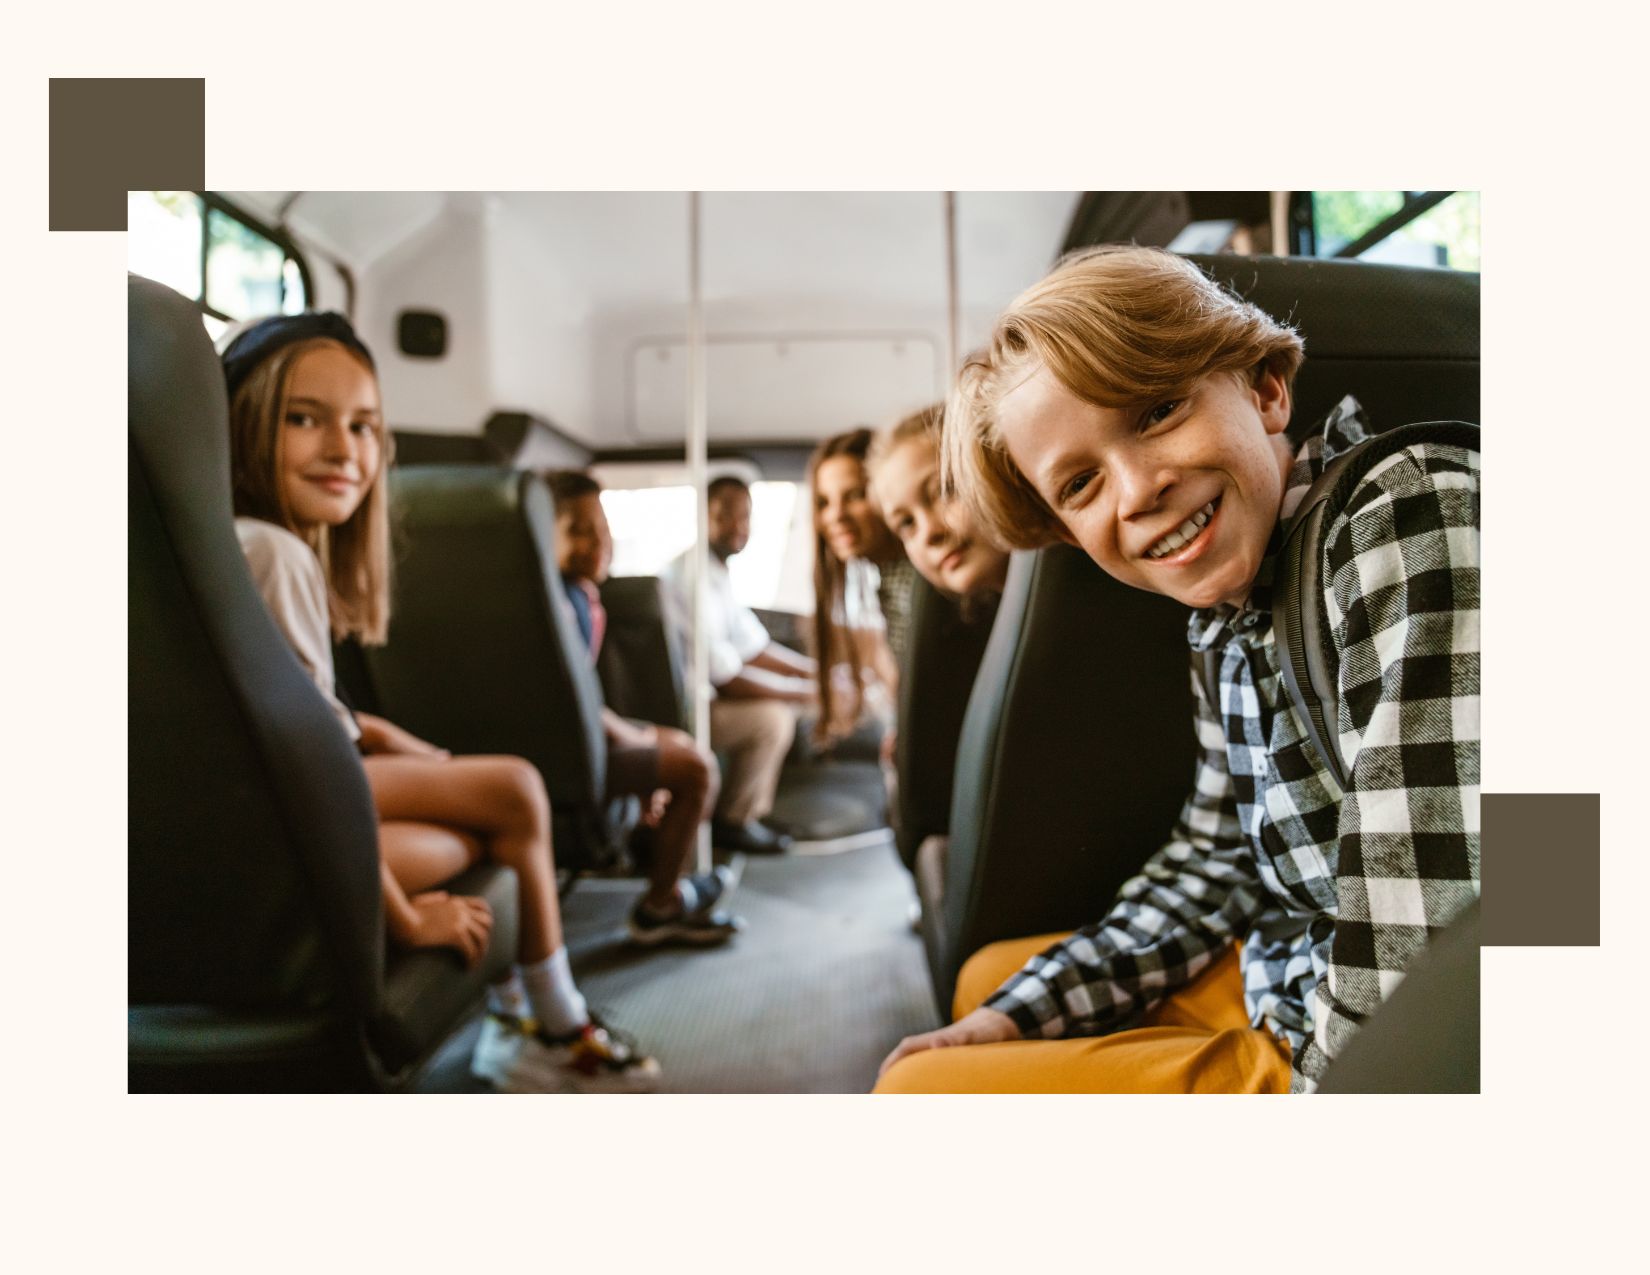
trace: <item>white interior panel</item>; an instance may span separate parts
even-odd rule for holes
[[[381,365],[387,412],[401,426],[473,434],[498,409],[534,412],[592,447],[679,441],[685,432],[688,275],[687,194],[680,192],[292,192],[236,192],[227,196],[272,223],[284,213],[286,228],[310,255],[318,305],[342,309],[346,295],[334,262],[353,271],[357,285],[355,318]],[[946,325],[943,196],[938,192],[708,193],[704,197],[703,282],[706,328],[717,337],[708,353],[711,437],[814,440],[857,424],[882,425],[941,396]],[[1051,265],[1078,198],[1074,192],[960,192],[956,198],[962,350],[978,345],[1003,306]],[[396,316],[404,308],[437,309],[449,319],[449,353],[439,360],[408,360],[396,350]]]
[[[706,381],[710,434],[718,440],[795,438],[814,440],[861,425],[881,426],[933,400],[940,394],[940,354],[933,339],[923,333],[866,336],[808,335],[761,338],[712,337],[706,349]],[[632,415],[628,441],[642,443],[676,442],[685,436],[688,360],[685,340],[655,339],[638,342],[631,351]]]

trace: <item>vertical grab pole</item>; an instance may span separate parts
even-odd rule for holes
[[[1290,244],[1289,204],[1291,192],[1283,191],[1271,191],[1270,196],[1270,216],[1272,240],[1272,255],[1282,257],[1291,255]]]
[[[944,195],[944,245],[946,265],[947,309],[947,338],[945,384],[941,398],[947,398],[960,368],[960,305],[958,283],[958,256],[956,232],[956,193],[948,190]]]
[[[710,705],[706,611],[705,569],[708,550],[708,505],[706,491],[708,472],[708,425],[702,280],[702,196],[698,191],[689,192],[689,226],[688,385],[686,458],[689,478],[695,492],[696,528],[694,552],[689,556],[694,631],[692,649],[693,724],[696,741],[702,749],[710,749]],[[701,824],[697,836],[697,871],[708,872],[712,867],[712,848],[708,824]]]

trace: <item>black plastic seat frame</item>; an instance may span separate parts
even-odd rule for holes
[[[479,868],[459,887],[490,898],[497,918],[481,967],[466,971],[454,953],[427,951],[386,957],[375,813],[358,753],[279,632],[249,576],[231,520],[226,395],[220,366],[194,304],[158,284],[132,276],[129,280],[129,767],[128,1084],[134,1090],[354,1089],[402,1086],[479,1003],[486,981],[506,971],[515,946],[515,878],[506,869]]]
[[[602,689],[556,569],[553,501],[545,482],[534,473],[478,464],[399,468],[391,475],[392,507],[396,512],[396,606],[385,645],[362,650],[357,667],[364,697],[387,719],[455,753],[516,755],[531,762],[543,777],[552,805],[557,868],[575,870],[606,867],[616,859],[621,832],[605,799],[606,743],[601,721]]]

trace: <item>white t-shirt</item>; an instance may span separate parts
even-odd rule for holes
[[[706,594],[704,639],[707,643],[709,679],[713,687],[723,685],[736,677],[745,666],[771,643],[770,635],[752,611],[735,598],[730,574],[725,563],[713,554],[705,551],[703,585]],[[672,606],[674,622],[686,641],[691,641],[694,630],[688,592],[689,554],[697,551],[694,547],[670,562],[662,574]]]
[[[874,563],[864,558],[852,558],[845,565],[843,596],[834,619],[837,624],[850,629],[865,631],[883,631],[885,624],[879,597],[880,583],[880,571]]]
[[[353,741],[359,739],[361,730],[349,710],[336,697],[325,580],[319,562],[311,548],[290,531],[260,519],[237,517],[234,524],[252,578],[279,629]]]

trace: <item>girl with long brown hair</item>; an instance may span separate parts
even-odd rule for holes
[[[814,514],[815,549],[814,562],[815,609],[813,627],[820,710],[815,742],[826,746],[849,734],[868,713],[889,723],[898,675],[892,638],[904,633],[898,624],[909,589],[910,567],[870,496],[866,462],[874,437],[873,431],[861,428],[824,440],[810,459],[808,479]]]

